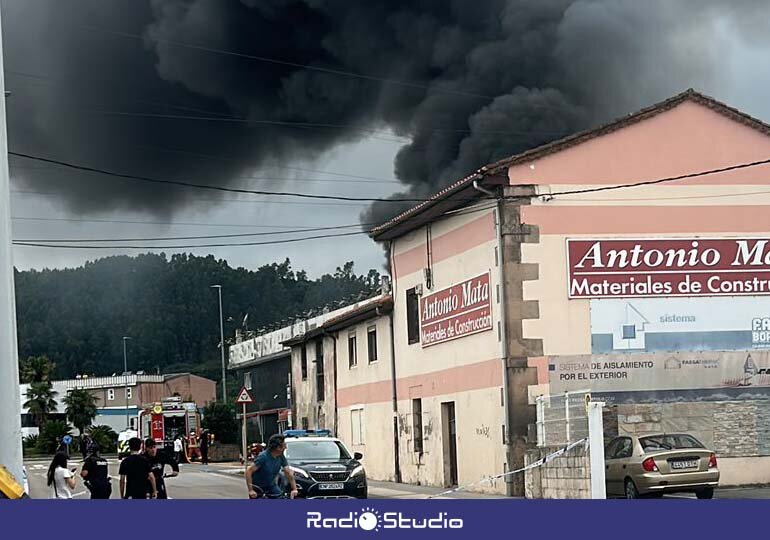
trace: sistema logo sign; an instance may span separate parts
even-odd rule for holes
[[[408,516],[401,512],[389,512],[381,513],[374,508],[366,507],[360,512],[351,512],[342,517],[326,517],[320,512],[311,511],[307,513],[306,527],[310,529],[357,529],[376,532],[382,529],[462,529],[465,523],[459,518],[450,518],[447,513],[441,512],[434,516],[417,518]]]

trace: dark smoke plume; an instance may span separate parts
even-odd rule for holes
[[[397,154],[393,170],[410,196],[424,196],[492,160],[524,150],[690,87],[719,89],[719,59],[726,29],[739,27],[748,41],[766,34],[770,11],[767,2],[591,0],[160,0],[7,0],[3,5],[7,87],[14,93],[8,104],[11,149],[130,173],[227,185],[259,168],[280,168],[297,158],[314,159],[337,145],[366,137],[372,129],[388,129],[411,140]],[[74,210],[129,208],[168,214],[184,204],[189,191],[151,187],[89,175],[46,169],[32,162],[13,159],[14,174],[37,189],[60,192]],[[145,114],[248,118],[256,123],[149,118]],[[393,204],[373,205],[361,220],[379,221],[399,210]],[[342,125],[346,128],[292,127],[264,122],[291,122]],[[365,77],[330,73],[328,69],[360,74]],[[220,54],[216,50],[235,51],[243,56]],[[220,156],[218,161],[197,154]]]

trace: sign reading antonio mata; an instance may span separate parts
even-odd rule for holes
[[[570,298],[669,297],[674,296],[770,296],[770,238],[668,238],[664,239],[567,239]]]
[[[486,273],[450,287],[422,297],[420,301],[421,321],[420,319],[422,348],[492,329],[490,282],[490,273]]]

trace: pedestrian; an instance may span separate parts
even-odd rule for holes
[[[176,460],[177,464],[182,463],[183,446],[182,439],[181,435],[177,435],[177,436],[174,440],[173,446]]]
[[[128,440],[128,445],[130,454],[121,462],[119,470],[120,478],[120,494],[122,499],[146,499],[149,491],[151,499],[157,496],[155,480],[150,463],[141,453],[142,445],[141,439],[134,437]],[[148,490],[148,482],[150,486]]]
[[[179,473],[179,468],[177,463],[165,450],[159,451],[153,438],[147,438],[144,443],[144,456],[150,464],[155,480],[155,485],[157,492],[157,499],[168,499],[164,478],[165,478],[164,471],[165,466],[168,465],[172,468],[172,472],[168,477],[176,477]]]
[[[207,465],[208,463],[208,455],[209,435],[208,430],[204,429],[200,435],[199,448],[201,456],[201,460],[202,464]]]
[[[47,484],[50,488],[50,499],[72,499],[72,494],[71,490],[75,488],[76,482],[74,474],[75,469],[71,470],[67,469],[67,455],[62,452],[57,452],[54,456],[48,470],[47,477]]]
[[[88,454],[85,460],[80,474],[91,494],[91,499],[109,499],[112,491],[107,460],[100,455],[100,447],[95,441],[91,441],[88,450]]]

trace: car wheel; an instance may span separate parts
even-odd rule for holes
[[[625,484],[625,499],[639,499],[639,493],[632,479],[626,479]]]
[[[705,488],[696,492],[696,497],[699,499],[712,499],[714,495],[714,489],[710,487],[709,488]]]

